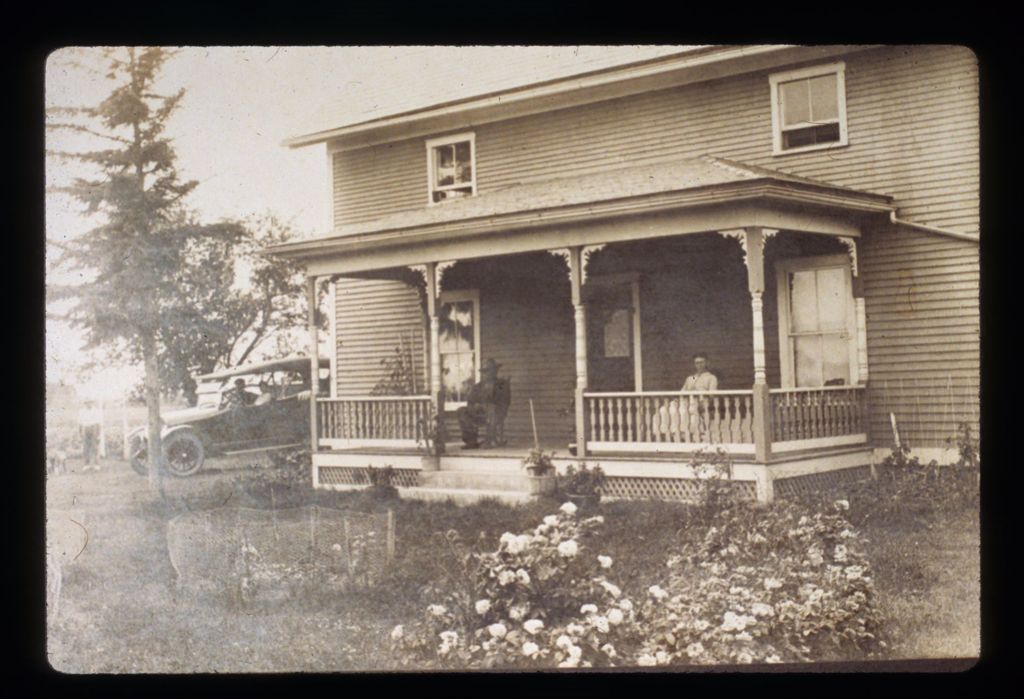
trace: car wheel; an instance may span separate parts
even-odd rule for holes
[[[148,474],[148,454],[147,441],[140,436],[135,436],[130,439],[129,444],[129,458],[130,464],[133,470],[140,475],[144,476]]]
[[[202,441],[192,432],[185,431],[175,433],[167,437],[163,443],[163,448],[166,469],[171,474],[177,476],[189,476],[200,470],[205,458],[205,451]]]

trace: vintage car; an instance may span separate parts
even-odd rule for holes
[[[162,442],[166,471],[177,476],[188,476],[200,470],[206,458],[240,452],[304,444],[309,436],[310,360],[305,357],[293,357],[242,366],[196,377],[198,399],[195,406],[161,414]],[[132,468],[144,476],[148,471],[147,427],[142,426],[129,433],[129,452]],[[324,375],[329,366],[329,359],[321,358],[319,384],[321,395],[326,394],[328,380]],[[241,400],[236,392],[242,388]]]

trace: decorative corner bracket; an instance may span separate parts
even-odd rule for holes
[[[606,243],[600,243],[602,244],[588,245],[583,246],[581,253],[581,284],[585,284],[587,279],[587,268],[588,270],[590,256],[606,247]]]
[[[570,252],[568,248],[560,248],[556,249],[547,250],[548,253],[554,256],[562,258],[564,260],[566,267],[566,273],[571,276],[571,271]]]
[[[742,249],[743,257],[743,262],[746,267],[748,263],[747,256],[746,232],[740,228],[736,230],[728,230],[718,231],[720,235],[728,239],[733,239],[737,241]]]
[[[418,274],[422,277],[425,286],[427,282],[427,269],[425,264],[416,264],[414,265],[409,265],[408,269]]]
[[[442,287],[442,283],[445,272],[450,268],[455,265],[457,261],[442,261],[436,263],[436,282],[438,295],[440,294]]]
[[[851,262],[851,269],[854,276],[859,276],[858,267],[857,250],[856,239],[852,237],[837,237],[838,241],[847,247]]]

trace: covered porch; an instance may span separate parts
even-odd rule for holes
[[[602,464],[612,483],[634,482],[620,495],[665,494],[659,481],[693,478],[685,464],[702,451],[723,449],[735,464],[733,478],[759,500],[773,498],[773,480],[865,466],[869,463],[866,393],[868,364],[862,284],[857,271],[857,239],[867,218],[889,210],[884,197],[783,179],[767,188],[771,176],[752,170],[729,180],[728,185],[760,183],[762,192],[726,192],[726,183],[683,190],[704,200],[700,205],[654,203],[654,192],[633,213],[602,214],[592,205],[576,220],[527,226],[491,217],[479,232],[458,218],[436,228],[451,233],[443,242],[434,238],[429,222],[406,230],[402,244],[382,242],[380,232],[334,241],[332,251],[292,243],[292,253],[307,257],[312,296],[318,279],[388,279],[416,290],[422,310],[422,380],[416,395],[379,395],[378,391],[350,393],[336,375],[332,395],[314,400],[313,439],[315,469],[354,469],[373,464],[395,466],[411,487],[422,487],[424,430],[435,414],[446,415],[446,454],[427,471],[510,471],[536,439],[563,466],[576,460]],[[496,450],[463,450],[452,416],[486,359],[494,359],[511,383],[512,399],[506,425],[507,443]],[[714,391],[681,391],[695,353],[706,354],[719,383]]]

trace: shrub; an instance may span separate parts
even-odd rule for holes
[[[578,469],[572,464],[567,467],[564,477],[559,479],[559,489],[568,495],[575,495],[596,503],[600,500],[605,482],[605,475],[599,464],[589,469],[586,463],[581,463]]]
[[[455,564],[443,586],[447,592],[440,604],[431,604],[421,619],[407,626],[397,626],[392,633],[393,647],[401,664],[423,667],[462,668],[598,667],[616,665],[620,658],[631,656],[633,605],[604,574],[613,565],[610,558],[593,554],[587,544],[604,520],[600,516],[580,518],[573,503],[564,504],[558,514],[550,515],[535,529],[519,535],[503,533],[497,552],[471,553],[449,534],[448,540]]]
[[[302,504],[307,498],[312,488],[311,458],[309,450],[305,448],[289,449],[269,451],[270,467],[252,464],[241,474],[235,478],[235,482],[240,485],[244,492],[261,505],[275,507],[287,507]]]
[[[394,469],[389,465],[382,468],[375,468],[371,466],[367,466],[366,473],[369,484],[368,492],[374,497],[380,499],[389,500],[398,498],[398,491],[394,484],[395,480]]]
[[[637,659],[638,665],[733,664],[792,662],[870,655],[884,648],[869,564],[863,552],[863,541],[842,515],[849,503],[838,501],[833,512],[811,514],[789,502],[766,507],[744,502],[723,509],[713,517],[703,536],[684,543],[668,561],[669,577],[664,586],[652,586],[637,618],[645,636]]]

